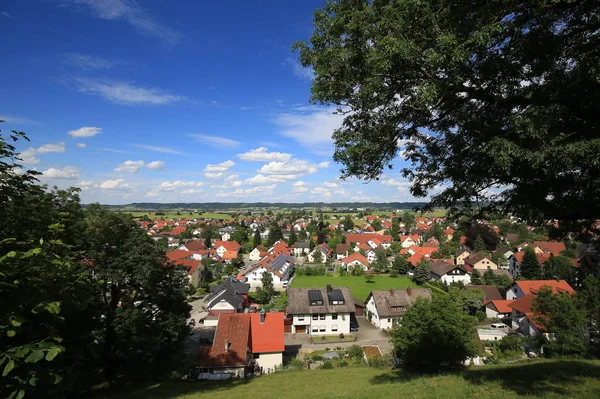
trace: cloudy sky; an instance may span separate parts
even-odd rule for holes
[[[383,180],[366,184],[355,180],[342,182],[338,179],[340,166],[333,163],[331,133],[342,121],[328,109],[308,104],[312,72],[301,68],[289,47],[293,41],[310,37],[312,14],[322,1],[239,0],[224,2],[147,0],[5,0],[0,3],[0,22],[2,26],[2,58],[0,78],[0,118],[7,121],[0,127],[4,133],[13,129],[27,132],[32,143],[18,143],[26,167],[43,172],[42,182],[61,187],[80,186],[83,202],[118,204],[133,202],[342,201],[411,201],[407,183],[397,175],[384,176]]]

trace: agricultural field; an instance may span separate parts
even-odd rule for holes
[[[229,220],[232,218],[231,215],[222,213],[192,213],[181,211],[174,211],[172,212],[165,212],[165,214],[156,216],[155,212],[124,212],[127,213],[131,213],[135,218],[139,218],[145,215],[152,219],[158,218],[163,219],[171,219],[194,218],[216,219]]]

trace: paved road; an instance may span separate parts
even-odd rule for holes
[[[285,345],[291,348],[292,351],[308,352],[316,350],[321,350],[327,348],[338,347],[347,348],[353,345],[378,345],[383,353],[391,351],[392,347],[387,335],[378,329],[364,317],[358,315],[357,319],[359,326],[359,331],[354,333],[358,340],[353,342],[339,343],[315,344],[310,343],[310,336],[305,334],[285,334]]]

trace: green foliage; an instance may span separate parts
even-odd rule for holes
[[[409,231],[416,227],[416,218],[414,214],[410,212],[406,212],[403,216],[402,221],[404,225],[404,229]]]
[[[378,231],[382,229],[382,224],[380,220],[378,219],[374,219],[370,224],[372,228],[376,231]]]
[[[347,354],[352,358],[358,359],[363,357],[363,350],[361,346],[359,345],[351,345],[347,350]]]
[[[538,280],[542,278],[542,270],[536,255],[534,251],[530,247],[525,247],[523,259],[520,269],[520,277],[527,280]]]
[[[369,275],[371,274],[365,276],[365,281],[368,283],[373,283],[374,279],[373,275]]]
[[[346,231],[355,229],[354,228],[354,223],[351,217],[350,216],[346,216],[343,221],[344,228]]]
[[[477,252],[482,253],[484,253],[486,249],[486,246],[481,235],[477,235],[477,237],[473,245],[473,249]]]
[[[523,348],[525,344],[525,337],[521,336],[517,334],[510,334],[505,336],[501,341],[497,343],[497,349],[506,354],[511,353],[523,353]]]
[[[315,12],[313,33],[309,42],[294,43],[303,66],[314,68],[311,101],[346,109],[344,123],[334,133],[335,147],[334,160],[343,165],[343,177],[353,176],[365,179],[377,179],[396,159],[403,146],[409,162],[402,174],[411,181],[411,194],[424,197],[441,184],[445,187],[441,193],[432,196],[432,203],[466,213],[474,207],[482,211],[505,210],[532,222],[559,218],[567,229],[582,219],[597,219],[599,205],[588,200],[597,197],[600,181],[589,177],[600,175],[597,155],[600,151],[600,138],[595,134],[600,128],[595,112],[600,106],[600,96],[589,88],[599,86],[595,69],[600,57],[595,50],[598,39],[597,24],[593,16],[600,12],[600,5],[596,1],[536,3],[500,2],[491,7],[475,7],[448,2],[410,1],[330,1]],[[493,186],[500,194],[481,194]]]
[[[477,269],[473,269],[472,273],[471,274],[471,284],[474,285],[482,285],[483,283],[483,281],[480,273]]]
[[[551,334],[551,338],[544,344],[545,352],[548,356],[580,356],[584,355],[586,351],[585,338],[585,331],[587,323],[585,310],[577,306],[576,300],[567,293],[558,294],[554,295],[549,287],[542,287],[533,301],[534,320]]]
[[[369,266],[372,268],[377,271],[382,272],[386,271],[390,266],[390,262],[387,258],[387,252],[385,248],[381,247],[377,247],[375,250],[376,260]]]
[[[267,244],[266,242],[267,247],[270,247],[276,242],[283,239],[283,232],[281,228],[277,222],[272,222],[269,226],[269,231],[267,239]]]
[[[408,271],[408,262],[406,258],[406,256],[398,254],[395,258],[393,263],[392,264],[392,270],[396,271],[399,274],[406,274]]]
[[[561,256],[552,256],[544,263],[543,272],[543,279],[562,279],[567,281],[571,286],[575,286],[575,278],[577,270],[575,265],[573,261],[569,258],[565,256],[559,255]]]
[[[254,247],[261,245],[261,239],[260,230],[261,229],[257,228],[254,233],[253,239],[253,243]]]
[[[462,303],[449,295],[434,296],[431,301],[420,299],[407,311],[402,320],[401,326],[392,333],[391,340],[398,355],[407,367],[429,368],[438,369],[441,365],[446,364],[451,366],[466,359],[476,353],[474,338],[475,331],[473,326],[474,318],[468,315],[463,309]]]
[[[261,277],[262,286],[257,288],[256,295],[256,299],[258,303],[265,304],[269,303],[276,293],[273,283],[272,275],[268,272],[264,272]]]
[[[431,280],[431,275],[427,261],[423,260],[418,265],[416,269],[415,268],[414,281],[419,285],[421,285]]]

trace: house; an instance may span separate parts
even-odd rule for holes
[[[262,279],[263,273],[270,273],[272,278],[273,284],[276,289],[285,289],[293,275],[294,269],[295,259],[289,255],[285,254],[271,254],[262,259],[256,264],[252,266],[238,275],[238,279],[242,280],[249,283],[251,287],[262,287]]]
[[[193,287],[198,287],[204,277],[202,264],[200,260],[195,260],[191,259],[187,260],[183,259],[185,260],[180,260],[174,261],[175,264],[182,267],[187,271],[189,280]]]
[[[548,286],[554,290],[555,289],[559,292],[565,292],[574,293],[573,288],[564,280],[522,280],[520,281],[515,281],[506,291],[506,299],[511,300],[518,299],[530,293],[537,293],[542,286]]]
[[[259,245],[250,252],[249,256],[249,260],[252,261],[258,261],[263,258],[263,257],[268,255],[268,253],[264,248],[262,245]]]
[[[497,255],[497,259],[498,259],[497,263],[499,268],[504,269],[509,269],[509,258],[515,253],[507,247],[503,246],[496,248],[496,251],[494,251],[494,255]]]
[[[355,267],[360,267],[365,271],[369,270],[369,263],[368,259],[359,252],[353,252],[346,257],[342,259],[342,265],[346,271],[353,269]]]
[[[501,300],[503,299],[502,295],[500,291],[496,286],[492,285],[469,285],[464,287],[465,290],[472,289],[478,289],[483,291],[485,295],[485,300],[484,305],[490,301],[495,300]]]
[[[273,244],[271,248],[267,249],[270,254],[282,254],[291,255],[291,251],[286,242],[282,240],[278,240]]]
[[[292,333],[306,333],[314,336],[346,334],[350,333],[350,315],[355,312],[354,300],[348,287],[333,287],[328,284],[326,288],[290,288],[287,290],[288,302],[287,312],[288,318],[292,319]]]
[[[208,294],[204,300],[205,306],[211,317],[223,313],[231,313],[242,312],[248,304],[248,293],[251,285],[240,282],[234,278],[229,278],[218,286],[211,286],[209,296]]]
[[[402,246],[402,248],[409,248],[418,244],[418,238],[416,241],[413,237],[415,236],[409,235],[404,235],[400,237],[400,241]]]
[[[401,255],[408,254],[407,262],[413,267],[417,267],[420,262],[424,259],[429,259],[433,253],[437,251],[437,248],[421,247],[414,246],[407,249],[402,249],[400,252]]]
[[[462,265],[464,264],[464,260],[470,256],[471,256],[472,253],[467,249],[465,248],[461,248],[457,253],[455,259],[455,263],[458,265]]]
[[[328,257],[331,252],[328,247],[324,244],[322,244],[315,247],[312,252],[309,253],[307,258],[309,262],[314,263],[317,259],[317,257],[320,257],[320,262],[325,262],[328,258]],[[321,253],[321,255],[317,255],[317,251]]]
[[[242,378],[249,373],[272,373],[283,364],[283,353],[285,349],[284,340],[284,315],[280,312],[266,313],[222,314],[219,318],[214,340],[212,346],[202,347],[200,351],[199,362],[200,373],[228,373],[235,377]]]
[[[377,256],[374,250],[373,249],[369,249],[365,251],[365,255],[366,257],[368,262],[371,263],[375,262],[377,260]]]
[[[225,252],[228,251],[232,251],[238,253],[241,248],[241,245],[235,241],[216,241],[214,245],[214,249],[215,249],[217,255],[222,258]]]
[[[502,340],[506,335],[507,337],[507,333],[501,330],[497,329],[477,329],[477,331],[478,337],[480,341],[495,341]]]
[[[366,300],[366,310],[367,318],[377,327],[381,329],[392,329],[402,318],[407,310],[418,298],[431,299],[431,289],[425,288],[414,289],[409,287],[403,290],[389,289],[391,290],[377,290],[371,291]]]
[[[502,320],[511,318],[512,311],[513,309],[509,306],[514,300],[504,300],[500,299],[498,300],[493,300],[489,301],[484,305],[487,318],[492,319],[500,319]]]
[[[364,316],[364,312],[366,305],[364,301],[359,299],[355,297],[353,297],[355,308],[355,316]]]
[[[221,234],[221,240],[224,241],[229,241],[231,238],[231,233],[227,232],[225,232]]]
[[[464,263],[466,270],[471,271],[474,269],[481,271],[494,270],[499,267],[492,261],[489,258],[478,253],[475,253],[470,256],[464,259]]]
[[[422,245],[425,247],[431,247],[439,249],[440,245],[440,243],[435,237],[431,237]]]
[[[336,260],[341,260],[346,257],[352,252],[352,247],[348,244],[337,244],[336,247]]]
[[[367,242],[372,249],[374,249],[380,246],[384,248],[390,248],[392,240],[390,238],[389,240],[385,237],[392,237],[390,236],[386,236],[377,234],[375,235],[371,235],[371,237]]]
[[[471,280],[471,277],[461,265],[455,265],[442,260],[436,260],[434,261],[430,261],[428,265],[429,267],[430,273],[433,280],[441,281],[448,284],[459,282],[463,282],[465,284],[470,284]]]
[[[561,255],[562,251],[566,250],[566,246],[563,242],[551,241],[552,242],[544,241],[534,241],[533,245],[539,248],[545,253],[548,253],[557,256]]]
[[[451,228],[446,228],[448,229],[443,230],[444,235],[445,233],[446,239],[447,241],[451,241],[455,232],[455,230]]]
[[[371,241],[375,244],[377,243],[373,240],[378,240],[384,248],[388,248],[391,244],[393,240],[391,235],[383,235],[375,233],[367,233],[363,234],[345,234],[346,239],[346,243],[367,244],[372,248],[374,247],[368,242]]]
[[[186,242],[177,247],[176,250],[180,250],[194,252],[207,249],[203,241],[201,240],[190,240]]]
[[[512,277],[515,278],[520,274],[521,266],[526,252],[522,251],[513,254],[509,257],[508,264],[508,270]],[[538,262],[542,267],[546,261],[553,255],[549,253],[538,252],[536,255]]]
[[[292,248],[293,254],[295,257],[303,256],[307,255],[310,251],[310,246],[308,242],[304,241],[299,241],[294,244]]]

